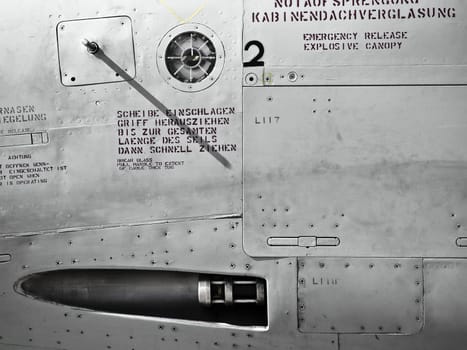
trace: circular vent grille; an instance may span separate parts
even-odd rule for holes
[[[165,55],[166,66],[173,78],[185,83],[199,83],[208,77],[215,67],[217,57],[215,48],[211,40],[201,33],[195,32],[185,32],[177,36],[172,40],[167,48]]]
[[[197,24],[186,24],[177,27],[170,31],[163,39],[158,49],[158,67],[160,72],[166,81],[174,87],[183,91],[190,92],[201,91],[212,85],[219,77],[224,65],[224,50],[222,44],[213,31],[204,26]]]

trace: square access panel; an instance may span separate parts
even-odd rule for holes
[[[465,114],[467,104],[465,87],[410,86],[382,87],[258,87],[244,88],[244,250],[252,256],[377,256],[382,257],[443,256],[465,256],[467,252],[456,245],[459,238],[467,236],[464,228],[467,221],[467,146]]]
[[[299,330],[303,333],[342,333],[365,334],[402,334],[406,335],[419,333],[423,325],[423,268],[422,259],[380,259],[358,258],[326,258],[322,259],[306,258],[300,258],[298,262],[299,266],[298,275],[298,299]]]
[[[86,40],[97,43],[104,53],[132,78],[135,78],[135,58],[131,18],[127,16],[110,17],[64,21],[57,24],[57,34],[61,81],[64,86],[77,86],[118,82],[126,80],[96,57],[88,52],[82,41]]]

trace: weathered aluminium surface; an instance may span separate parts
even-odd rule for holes
[[[167,0],[41,1],[4,1],[0,16],[0,335],[0,349],[120,349],[125,350],[178,349],[461,350],[467,341],[467,190],[467,4],[462,0]]]

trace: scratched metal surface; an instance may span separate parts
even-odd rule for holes
[[[456,238],[466,236],[467,214],[467,159],[465,151],[467,147],[465,115],[467,108],[466,87],[421,87],[261,88],[245,88],[244,152],[244,241],[245,249],[251,256],[287,256],[291,255],[401,257],[464,257],[467,251],[456,246]],[[268,246],[268,237],[336,237],[341,241],[338,247]]]
[[[271,349],[307,349],[312,348],[338,350],[337,335],[308,335],[299,333],[297,326],[297,264],[294,258],[262,260],[254,260],[242,252],[242,233],[240,220],[224,219],[205,221],[187,221],[177,223],[118,228],[7,238],[0,239],[1,252],[12,254],[11,262],[0,265],[1,284],[0,289],[0,309],[2,313],[0,320],[0,343],[71,349],[145,349],[149,347],[161,349],[230,349],[234,348]],[[121,316],[88,311],[41,302],[23,296],[13,291],[13,285],[19,278],[33,273],[52,269],[89,268],[95,267],[166,270],[256,276],[266,278],[268,285],[268,306],[269,322],[268,327],[240,327],[217,324],[187,322],[165,319]]]
[[[265,72],[270,75],[268,85],[368,85],[467,84],[467,44],[464,39],[467,32],[466,9],[464,0],[448,0],[441,3],[437,0],[397,2],[388,2],[380,6],[371,6],[372,1],[356,1],[353,7],[351,1],[333,1],[251,1],[245,0],[244,35],[245,43],[256,39],[264,45]],[[446,9],[446,18],[418,18],[367,20],[330,20],[331,14],[357,12],[356,16],[360,16],[362,11],[364,17],[368,19],[370,11],[395,9],[400,11],[400,15],[408,17],[410,9],[439,9]],[[405,39],[375,39],[366,35],[389,32],[407,33]],[[311,41],[309,35],[324,34],[350,34],[350,39],[329,40],[321,37]],[[398,46],[391,49],[371,49],[373,45],[394,43]],[[291,82],[287,77],[287,73],[292,71],[299,73],[298,79]],[[247,60],[256,55],[257,49],[253,48],[244,54]],[[331,44],[341,45],[338,51],[332,48]],[[310,13],[316,14],[319,18],[314,20]],[[379,17],[378,12],[374,11],[372,17]],[[311,46],[322,45],[318,49]]]
[[[465,84],[467,80],[466,8],[463,0],[425,1],[417,6],[454,7],[456,18],[436,20],[330,23],[252,23],[252,11],[273,12],[275,1],[132,0],[80,1],[51,0],[38,5],[34,0],[20,0],[1,9],[0,34],[4,47],[0,54],[1,70],[0,106],[34,106],[34,112],[48,119],[25,123],[0,124],[0,137],[17,132],[20,143],[29,135],[34,146],[0,149],[0,165],[22,162],[7,157],[30,153],[33,161],[50,163],[55,170],[47,175],[48,184],[0,188],[0,350],[8,349],[238,349],[318,349],[322,350],[463,349],[466,341],[466,305],[461,291],[467,288],[465,259],[425,259],[423,289],[424,326],[419,334],[407,336],[403,329],[387,335],[378,328],[387,316],[374,314],[386,302],[406,301],[406,289],[392,290],[408,282],[390,274],[369,277],[365,271],[357,275],[348,290],[361,298],[366,292],[379,294],[360,303],[371,317],[344,302],[338,312],[330,297],[341,303],[345,296],[300,290],[300,273],[295,256],[315,255],[302,260],[318,268],[332,256],[346,257],[335,261],[364,264],[357,256],[370,258],[376,269],[388,262],[420,261],[421,257],[466,257],[465,248],[456,247],[459,237],[467,237],[467,180],[465,128],[466,90],[462,87],[389,87],[309,88],[304,85],[368,85]],[[186,271],[258,276],[267,279],[269,327],[253,328],[104,314],[39,302],[15,293],[12,286],[18,279],[32,273],[51,269],[97,267]],[[154,102],[167,108],[234,107],[230,126],[217,132],[224,143],[238,144],[238,152],[225,154],[224,162],[207,154],[158,156],[161,161],[184,161],[184,167],[165,172],[118,171],[116,113],[120,110],[155,110]],[[129,15],[134,43],[136,80],[71,88],[60,85],[61,78],[72,79],[59,69],[56,32],[58,23],[68,20]],[[185,22],[203,23],[215,32],[225,49],[225,66],[212,88],[192,94],[175,90],[157,70],[158,46],[170,30]],[[408,31],[409,37],[397,52],[305,52],[303,34],[342,31],[370,32],[391,30]],[[264,66],[241,69],[243,47],[252,40],[259,40],[265,49]],[[324,322],[322,314],[339,314],[343,315],[334,334],[308,333],[307,319]],[[100,82],[133,78],[133,71],[116,71],[106,64]],[[352,321],[366,322],[369,334],[339,334],[349,330],[350,314],[357,313]],[[336,237],[337,247],[313,248],[311,237]],[[302,247],[268,247],[266,241],[272,235]],[[301,320],[298,300],[321,309],[321,316],[306,308],[306,318]],[[77,63],[74,69],[85,77],[96,78],[90,65]],[[242,218],[242,161],[245,165],[245,223]],[[245,89],[242,98],[242,86],[301,86],[297,88]],[[400,322],[416,332],[420,323],[408,316]],[[128,60],[119,61],[120,52],[103,51],[124,67]],[[244,52],[243,61],[251,61],[256,53],[254,48]],[[116,33],[99,33],[104,42]],[[245,147],[242,151],[242,117],[244,121]],[[3,139],[0,145],[6,146],[12,139]],[[390,310],[400,316],[398,307]]]
[[[0,344],[0,349],[3,350],[11,350],[9,349],[18,350],[26,350],[30,349],[37,350],[48,350],[52,348],[48,348],[33,346],[26,346],[11,344]]]
[[[467,269],[467,261],[454,259],[425,259],[424,264],[425,294],[425,322],[423,331],[418,335],[407,337],[385,336],[362,336],[340,335],[340,350],[353,350],[362,349],[381,350],[398,349],[431,350],[448,349],[459,350],[464,349],[467,339],[467,322],[466,318],[467,306],[464,295],[467,285],[466,273]]]
[[[172,218],[209,217],[241,214],[241,168],[242,90],[241,57],[242,4],[238,1],[220,1],[214,6],[207,6],[204,1],[184,1],[183,8],[164,1],[78,1],[49,1],[39,6],[32,0],[21,0],[14,6],[6,6],[2,11],[0,38],[6,44],[0,55],[0,62],[10,62],[0,67],[1,82],[0,99],[2,107],[34,105],[34,114],[46,114],[46,120],[0,124],[0,138],[9,133],[48,132],[49,143],[23,147],[0,147],[0,161],[5,179],[0,189],[0,234],[33,232],[60,229],[157,221]],[[193,154],[151,154],[145,149],[144,154],[126,155],[118,154],[117,111],[156,110],[138,88],[125,82],[74,87],[62,86],[57,53],[57,24],[64,21],[108,16],[130,16],[133,33],[136,65],[136,83],[168,108],[233,108],[229,125],[217,127],[218,144],[235,144],[238,151],[223,154],[229,166],[222,164],[208,153],[200,153],[198,144],[191,145]],[[157,46],[163,36],[183,21],[193,21],[206,24],[215,32],[223,43],[226,55],[222,76],[212,88],[193,94],[178,91],[168,84],[158,72],[156,61]],[[48,163],[54,170],[40,175],[49,182],[45,184],[6,186],[10,175],[6,165],[17,163],[28,163],[32,166],[33,162]],[[162,170],[119,170],[117,159],[149,159],[162,163]],[[95,29],[93,39],[107,43],[117,34],[104,27]],[[98,63],[89,66],[76,63],[75,71],[81,72],[76,78],[91,76]],[[76,33],[71,33],[66,42],[72,41],[85,57],[89,56]],[[165,170],[165,162],[184,162],[171,170]],[[107,82],[109,68],[100,63],[106,74],[96,76]],[[8,159],[15,155],[30,155],[26,161]],[[25,16],[21,9],[36,8]],[[158,137],[156,146],[163,145]],[[146,118],[150,124],[156,118]],[[108,53],[117,52],[113,46]],[[137,125],[138,132],[142,133],[142,127]],[[168,128],[162,127],[163,135]]]

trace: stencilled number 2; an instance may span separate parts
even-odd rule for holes
[[[260,41],[255,40],[253,41],[249,41],[246,45],[244,49],[245,51],[249,51],[251,47],[255,46],[258,50],[258,54],[250,61],[244,63],[244,67],[262,67],[265,65],[264,61],[261,61],[264,55],[265,51],[264,46]]]

